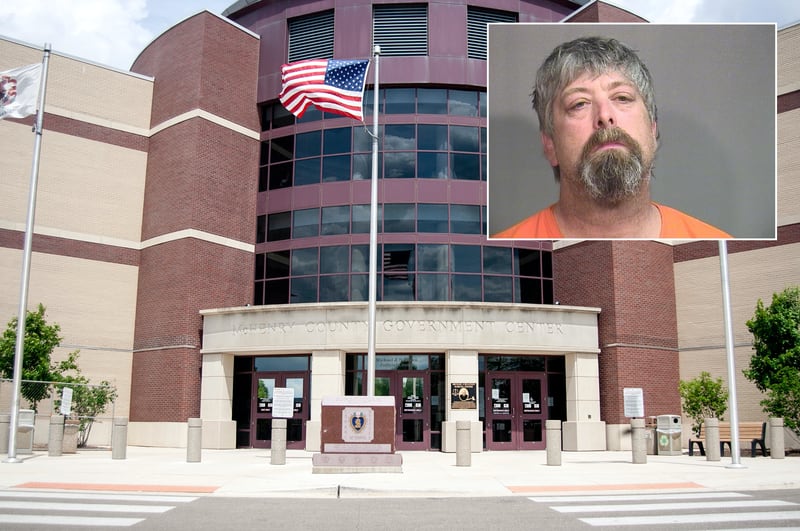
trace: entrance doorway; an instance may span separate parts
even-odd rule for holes
[[[395,445],[398,450],[427,450],[430,446],[430,396],[427,385],[428,375],[427,371],[376,371],[376,379],[375,392],[376,396],[394,396],[396,405],[396,432]]]
[[[252,415],[255,425],[255,436],[252,442],[252,446],[258,448],[271,448],[274,388],[291,388],[294,392],[294,409],[292,418],[287,418],[286,447],[293,449],[303,449],[305,445],[305,424],[309,417],[308,396],[309,380],[306,373],[278,373],[256,372],[253,381],[253,410]]]
[[[486,446],[488,450],[536,450],[545,448],[544,427],[546,416],[544,400],[547,395],[545,374],[526,372],[495,372],[487,371],[486,376],[485,398]]]
[[[441,432],[445,409],[445,375],[444,356],[440,354],[377,354],[375,366],[375,387],[374,394],[380,396],[395,396],[396,422],[395,445],[398,450],[420,450],[441,449]],[[363,354],[348,354],[346,358],[346,372],[345,395],[368,395],[367,384],[367,356]]]

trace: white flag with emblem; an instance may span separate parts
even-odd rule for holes
[[[6,71],[0,72],[0,120],[7,117],[16,118],[23,118],[36,113],[42,70],[42,63],[25,66]]]

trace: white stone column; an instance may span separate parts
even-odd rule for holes
[[[479,420],[478,402],[479,397],[478,388],[478,350],[450,350],[445,352],[445,363],[446,373],[444,398],[445,402],[445,419],[442,424],[442,452],[457,452],[457,431],[456,422],[461,421],[471,421],[470,433],[471,441],[471,449],[473,453],[482,451],[483,441],[482,436],[483,428]],[[451,394],[452,384],[471,383],[475,385],[475,409],[464,409],[452,408]]]
[[[598,355],[594,353],[567,353],[565,357],[566,373],[566,395],[567,421],[562,424],[563,448],[568,451],[606,450],[606,442],[605,423],[600,420],[600,403]]]
[[[306,424],[306,451],[320,452],[321,436],[321,404],[323,397],[332,396],[343,396],[345,392],[345,369],[346,353],[341,350],[318,350],[311,353],[311,374],[310,419]]]
[[[200,417],[203,422],[202,442],[203,448],[216,449],[232,449],[236,447],[236,422],[232,420],[233,375],[234,367],[234,355],[230,353],[219,353],[215,354],[204,354],[202,360],[201,400],[200,407]]]

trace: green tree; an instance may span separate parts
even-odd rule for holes
[[[45,307],[40,303],[36,311],[28,311],[25,323],[25,335],[23,349],[24,354],[22,368],[21,380],[29,380],[37,382],[45,382],[58,381],[61,371],[69,368],[69,360],[55,365],[51,363],[51,355],[53,351],[61,343],[60,328],[58,324],[48,324],[45,318]],[[9,322],[7,328],[0,339],[0,376],[13,379],[18,319],[14,317]],[[35,411],[39,402],[49,396],[50,390],[48,386],[37,383],[22,382],[20,391],[21,395],[31,403]]]
[[[67,361],[71,361],[69,369],[72,374],[61,374],[59,381],[64,383],[60,388],[69,387],[73,390],[71,408],[69,418],[78,420],[79,425],[77,447],[86,447],[95,419],[106,411],[107,405],[117,399],[117,389],[107,381],[103,380],[98,385],[91,385],[88,379],[82,375],[77,364],[77,352],[71,354]],[[60,408],[60,398],[56,403],[56,409]]]
[[[754,339],[753,343],[754,353],[750,360],[749,368],[744,371],[744,375],[755,384],[758,389],[766,394],[766,398],[760,402],[765,412],[772,416],[783,418],[785,425],[800,436],[800,287],[790,287],[779,293],[773,294],[771,306],[765,307],[762,300],[758,300],[754,316],[746,324]]]
[[[727,410],[728,398],[728,391],[721,378],[713,379],[708,372],[703,371],[698,377],[688,381],[680,380],[679,385],[679,391],[683,404],[683,410],[693,421],[692,430],[698,435],[705,418],[717,418],[721,420]]]

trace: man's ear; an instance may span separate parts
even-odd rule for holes
[[[551,137],[544,132],[541,132],[540,134],[544,152],[545,156],[550,164],[550,165],[554,167],[558,166],[558,161],[555,148],[554,143]]]

